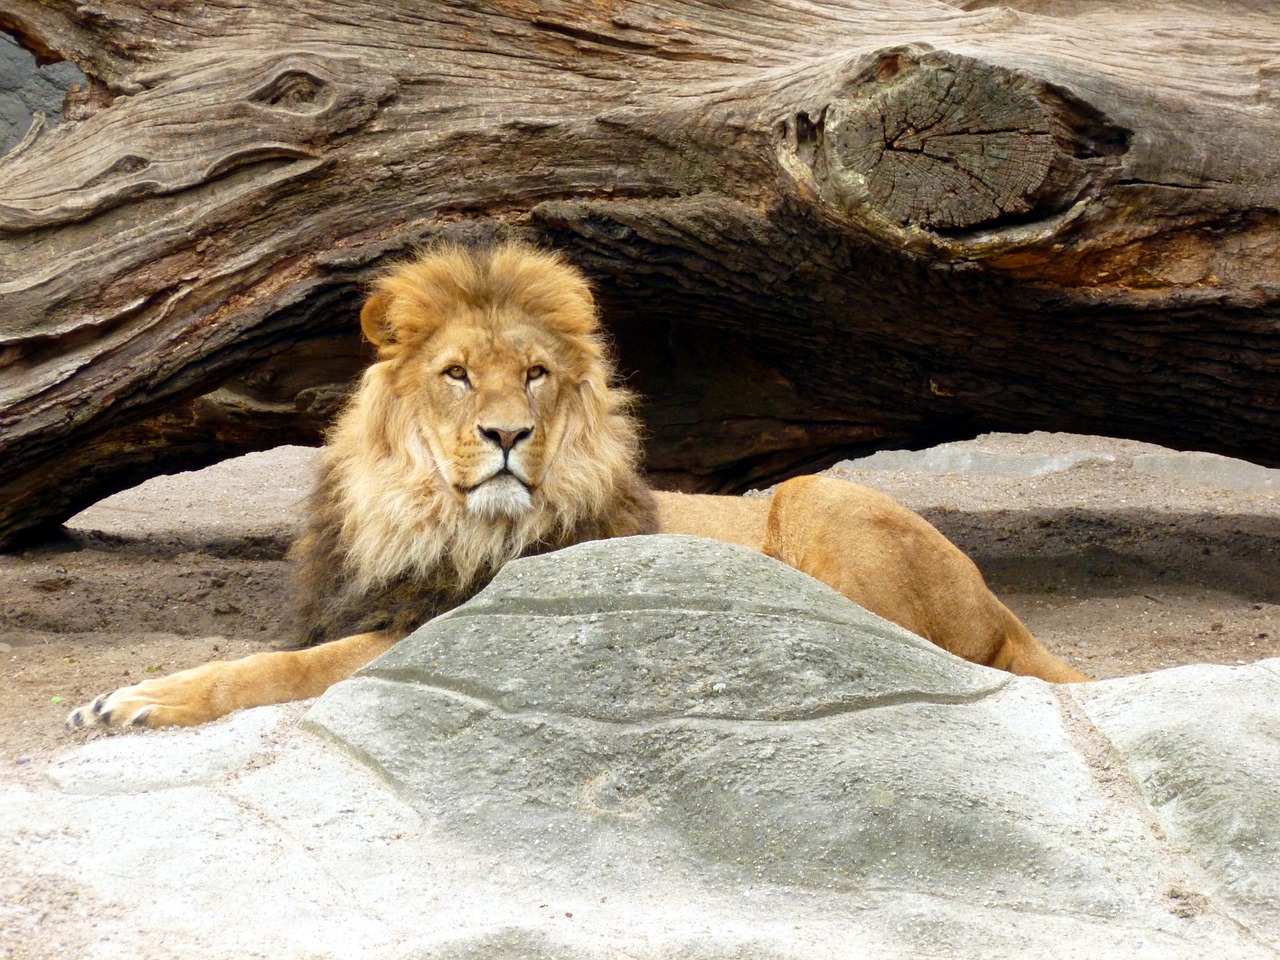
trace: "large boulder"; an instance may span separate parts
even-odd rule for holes
[[[731,882],[764,881],[820,889],[915,888],[931,894],[1028,907],[1111,911],[1125,895],[1110,878],[1111,843],[1082,838],[1081,823],[1097,814],[1094,784],[1083,762],[1063,747],[1066,735],[1048,687],[1013,684],[1011,676],[966,663],[862,609],[807,576],[748,551],[687,538],[647,538],[620,544],[597,543],[514,565],[474,602],[424,628],[318,704],[307,720],[382,774],[443,832],[527,863],[601,865],[655,884],[670,863],[687,872],[711,868]]]
[[[39,845],[16,845],[24,871],[66,877],[115,910],[75,947],[89,956],[160,956],[180,948],[201,956],[446,957],[895,957],[1280,956],[1280,924],[1268,892],[1279,888],[1276,662],[1238,669],[1203,667],[1067,689],[970,665],[857,607],[812,579],[747,550],[690,538],[655,537],[596,543],[512,564],[473,602],[434,621],[314,704],[295,727],[291,708],[251,711],[199,731],[99,740],[70,755],[55,771],[56,790],[9,789],[1,838],[39,832]]]

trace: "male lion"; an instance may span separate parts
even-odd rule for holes
[[[751,546],[817,577],[863,606],[968,660],[1056,682],[1089,679],[1054,658],[989,591],[974,564],[922,518],[878,492],[833,478],[805,477],[783,483],[771,499],[650,493],[638,472],[639,448],[629,393],[614,384],[614,366],[599,329],[593,297],[581,274],[554,255],[513,243],[480,253],[441,246],[380,278],[361,312],[362,329],[379,353],[332,429],[294,554],[299,567],[302,647],[205,665],[108,693],[71,713],[67,726],[200,724],[241,708],[315,696],[378,656],[422,623],[472,597],[508,560],[593,539],[660,532],[696,534]]]

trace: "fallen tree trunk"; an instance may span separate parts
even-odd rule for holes
[[[1021,4],[1033,12],[930,0],[642,3],[317,0],[275,5],[0,0],[0,25],[44,59],[72,58],[89,79],[61,129],[28,140],[0,162],[0,543],[12,545],[138,479],[285,442],[313,442],[363,357],[354,322],[360,283],[387,259],[436,236],[519,236],[558,245],[594,276],[625,367],[646,399],[650,472],[658,482],[694,489],[738,489],[882,446],[917,446],[992,430],[1067,430],[1117,435],[1280,464],[1280,154],[1280,30],[1263,2],[1208,15],[1197,4]]]

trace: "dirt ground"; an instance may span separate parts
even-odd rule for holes
[[[1275,472],[1131,442],[1036,433],[1027,436],[992,435],[941,449],[944,467],[962,471],[863,469],[833,471],[884,490],[917,509],[974,558],[997,593],[1056,654],[1099,679],[1200,662],[1235,664],[1280,655],[1280,483]],[[284,447],[195,473],[157,479],[98,505],[71,521],[63,539],[0,558],[0,772],[7,779],[32,780],[55,753],[85,737],[63,732],[66,712],[97,694],[163,672],[267,649],[284,639],[289,592],[287,546],[308,480],[312,451]],[[1037,476],[1029,474],[1040,458],[1084,457],[1072,467]]]

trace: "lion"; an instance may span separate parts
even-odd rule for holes
[[[654,533],[691,534],[749,546],[815,577],[869,610],[972,662],[1059,683],[1090,679],[1054,657],[989,590],[975,564],[924,519],[880,492],[842,480],[809,475],[782,483],[769,499],[651,492],[640,473],[640,442],[633,395],[619,385],[590,287],[582,274],[554,253],[512,242],[480,251],[440,245],[379,277],[360,313],[362,331],[378,352],[330,430],[293,554],[298,575],[299,646],[212,663],[106,693],[69,714],[68,727],[195,725],[243,708],[314,697],[377,657],[422,624],[472,597],[510,560],[591,540]]]

